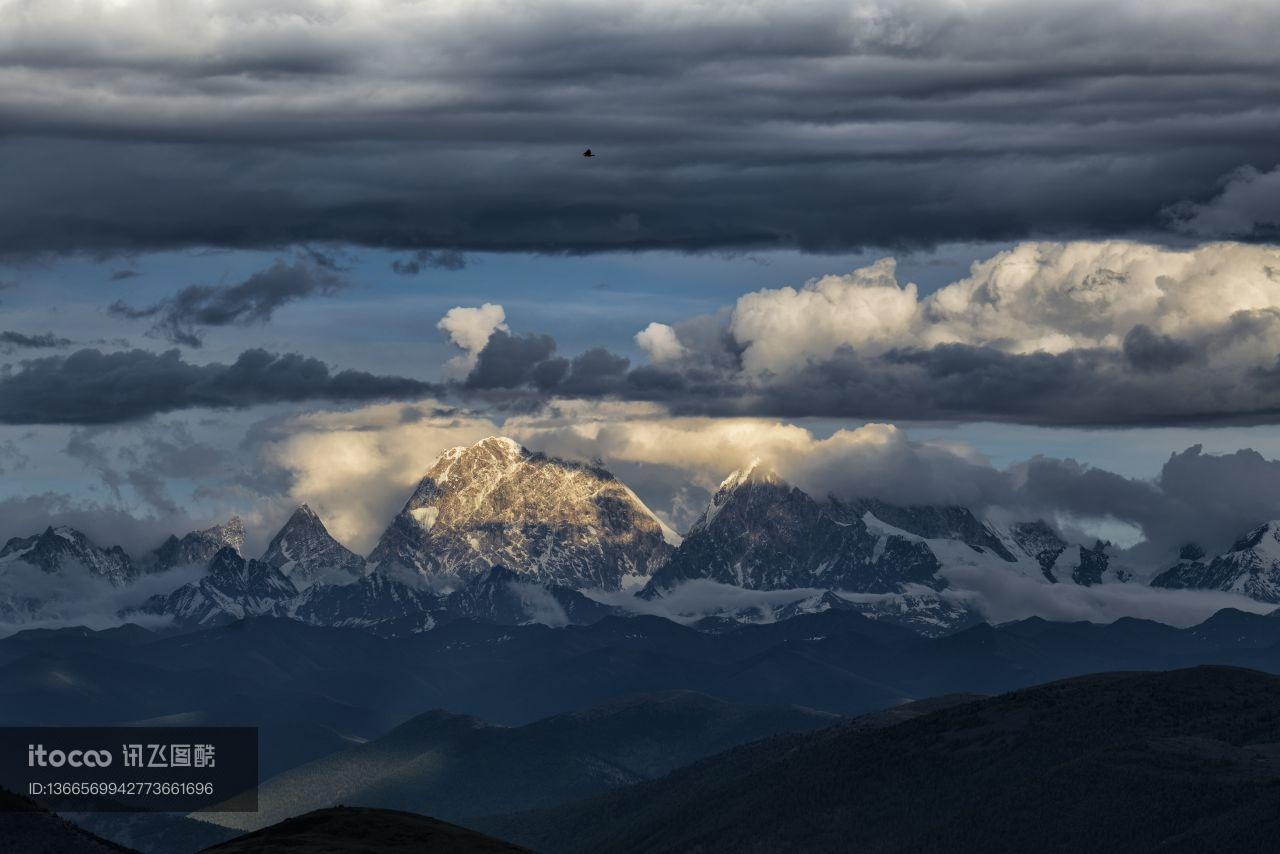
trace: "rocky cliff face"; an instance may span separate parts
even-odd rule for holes
[[[489,438],[469,447],[452,448],[437,459],[369,557],[373,567],[404,567],[443,587],[455,586],[500,564],[528,579],[569,587],[615,590],[647,577],[667,560],[672,550],[658,521],[629,489],[604,469],[534,454],[507,438]]]
[[[316,583],[345,584],[364,574],[365,561],[333,538],[321,520],[305,503],[296,510],[270,543],[261,560],[277,569],[302,590]]]

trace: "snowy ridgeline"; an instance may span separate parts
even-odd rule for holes
[[[1070,543],[1043,520],[995,526],[962,507],[899,507],[876,501],[820,501],[755,466],[727,477],[683,540],[660,521],[629,488],[601,468],[533,454],[508,438],[489,438],[469,447],[452,448],[438,457],[367,558],[338,543],[310,507],[299,507],[257,560],[244,557],[244,530],[239,521],[170,539],[137,560],[118,547],[102,548],[65,526],[10,541],[0,552],[0,623],[7,627],[132,620],[190,628],[261,615],[289,617],[314,624],[368,628],[387,634],[419,632],[456,619],[559,625],[589,623],[613,613],[656,613],[713,630],[742,621],[768,621],[834,608],[855,610],[933,635],[988,617],[971,592],[975,586],[1002,584],[1024,589],[1078,590],[1128,588],[1217,591],[1267,603],[1280,602],[1280,539],[1275,525],[1263,525],[1240,539],[1227,553],[1211,558],[1189,546],[1176,564],[1144,583],[1113,558],[1106,543]]]

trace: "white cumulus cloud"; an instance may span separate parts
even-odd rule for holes
[[[446,364],[446,370],[454,376],[465,376],[475,365],[480,353],[496,330],[508,331],[504,308],[499,304],[486,303],[478,307],[466,307],[460,306],[450,309],[438,323],[437,328],[446,333],[451,343],[464,351],[464,355],[449,360]]]
[[[897,348],[926,348],[941,344],[981,346],[1017,354],[1099,348],[1119,350],[1136,326],[1163,337],[1204,345],[1215,363],[1272,360],[1280,346],[1280,330],[1271,323],[1280,313],[1280,248],[1223,242],[1182,251],[1130,241],[1081,242],[1027,242],[974,263],[968,276],[921,298],[914,283],[898,283],[894,259],[887,258],[845,275],[821,277],[798,287],[768,289],[741,296],[733,309],[728,329],[743,347],[742,364],[748,375],[784,375],[795,372],[811,362],[829,359],[844,347],[869,356]]]
[[[669,325],[653,322],[634,336],[634,340],[648,356],[650,361],[656,364],[679,360],[685,353],[685,348],[680,342],[674,329]]]

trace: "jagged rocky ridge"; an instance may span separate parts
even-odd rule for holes
[[[210,562],[207,573],[197,582],[187,584],[170,593],[151,597],[139,607],[138,613],[172,617],[175,622],[184,626],[201,627],[253,616],[285,616],[290,602],[298,591],[289,578],[271,565],[261,561],[243,558],[236,550],[228,546],[218,551]]]
[[[150,571],[162,571],[182,566],[198,565],[204,566],[223,548],[229,547],[238,552],[244,551],[245,533],[242,520],[234,517],[225,524],[186,534],[180,538],[172,535],[148,556],[147,566]]]
[[[1271,521],[1257,527],[1236,541],[1227,552],[1208,560],[1203,549],[1194,543],[1184,546],[1177,564],[1155,577],[1151,586],[1173,589],[1192,589],[1215,590],[1238,593],[1263,602],[1280,603],[1280,521]]]
[[[81,570],[92,576],[105,580],[115,586],[125,585],[137,575],[138,571],[128,554],[119,545],[104,549],[96,546],[82,533],[69,526],[49,527],[42,533],[31,537],[10,539],[0,551],[0,562],[21,562],[51,574],[71,570]]]
[[[1112,566],[1104,544],[1071,547],[1043,522],[1015,525],[1005,532],[981,522],[963,507],[899,507],[872,500],[844,502],[831,498],[822,502],[780,480],[775,474],[755,467],[730,475],[720,486],[706,511],[698,518],[671,560],[654,575],[641,595],[656,597],[690,579],[706,579],[751,589],[768,590],[816,587],[867,594],[900,593],[912,586],[940,590],[947,588],[946,568],[957,566],[995,566],[1050,581],[1091,585],[1107,580],[1128,581],[1128,572]]]
[[[11,538],[0,551],[0,621],[15,622],[41,618],[49,609],[52,600],[55,607],[60,594],[65,596],[67,586],[79,590],[87,585],[99,584],[117,588],[125,587],[138,577],[139,570],[127,553],[118,546],[102,549],[95,545],[83,533],[66,526],[51,527],[39,535]]]
[[[367,628],[387,635],[420,632],[461,618],[500,623],[580,624],[627,610],[625,588],[635,585],[643,599],[672,601],[688,581],[760,591],[794,591],[796,595],[683,614],[706,630],[833,609],[852,610],[934,635],[978,620],[951,591],[955,573],[1013,573],[1043,584],[1090,585],[1131,580],[1131,574],[1112,559],[1107,544],[1070,544],[1044,521],[992,525],[963,507],[900,507],[877,501],[818,500],[757,466],[727,477],[683,541],[669,533],[628,488],[603,469],[534,454],[508,439],[491,438],[438,456],[367,560],[337,542],[309,506],[298,507],[258,560],[243,555],[244,531],[239,521],[170,539],[137,562],[118,547],[101,549],[72,528],[51,528],[38,536],[11,539],[0,553],[0,618],[11,621],[40,614],[46,602],[4,583],[37,572],[66,577],[79,575],[123,589],[149,574],[204,567],[202,575],[126,610],[127,614],[169,619],[179,627],[207,626],[255,615],[285,616],[312,624]],[[1158,587],[1226,590],[1280,603],[1280,538],[1273,523],[1251,532],[1225,554],[1211,559],[1190,546],[1180,562],[1151,582]]]

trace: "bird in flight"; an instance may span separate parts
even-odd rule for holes
[[[595,156],[589,147],[583,152],[582,156],[590,158]]]

